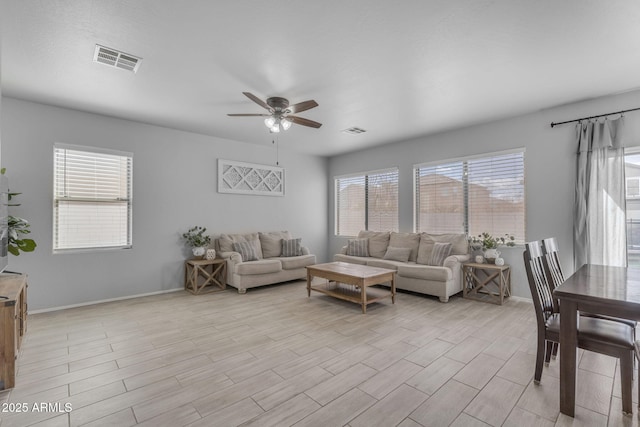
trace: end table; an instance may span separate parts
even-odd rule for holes
[[[476,263],[464,263],[461,267],[462,271],[463,291],[463,297],[492,303],[502,305],[505,297],[511,296],[511,286],[510,265],[505,265],[499,266],[494,264]]]
[[[195,259],[185,261],[185,289],[194,294],[198,294],[219,291],[226,289],[226,260],[220,259],[205,260]]]

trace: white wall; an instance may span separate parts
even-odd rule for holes
[[[334,201],[333,178],[343,174],[398,166],[400,171],[399,194],[399,228],[401,232],[413,232],[413,188],[412,175],[413,165],[425,162],[449,159],[516,148],[525,147],[526,201],[526,239],[530,241],[553,236],[557,237],[562,257],[562,264],[566,273],[573,273],[573,239],[572,235],[575,170],[576,158],[575,123],[551,128],[549,123],[640,107],[640,90],[624,94],[596,99],[495,122],[469,127],[448,132],[334,157],[329,160],[329,231],[330,235],[329,254],[336,253],[348,240],[334,235],[335,206]],[[501,249],[506,262],[512,265],[512,286],[514,295],[531,298],[522,261],[522,247]],[[627,146],[640,145],[640,111],[627,114],[626,121]]]
[[[22,205],[11,212],[29,220],[38,248],[33,252],[9,258],[9,270],[29,273],[29,309],[36,310],[179,288],[183,286],[183,263],[190,255],[179,234],[194,225],[206,226],[211,234],[271,230],[289,230],[316,254],[320,262],[327,258],[327,160],[280,150],[280,165],[286,169],[285,197],[234,195],[217,193],[217,158],[265,164],[275,164],[275,152],[266,133],[264,147],[40,104],[4,97],[2,101],[2,166],[6,167],[11,190],[24,193],[17,199]],[[55,142],[115,149],[134,153],[133,197],[133,249],[128,250],[52,255],[52,206],[53,146]]]

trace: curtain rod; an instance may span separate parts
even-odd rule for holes
[[[552,122],[551,125],[552,129],[555,126],[564,124],[568,123],[577,122],[584,120],[587,120],[595,118],[601,117],[618,114],[622,114],[628,112],[640,110],[640,107],[636,108],[630,109],[604,114],[596,115],[593,116],[576,119],[560,122]]]

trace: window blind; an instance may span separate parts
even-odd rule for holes
[[[88,148],[74,148],[67,146],[55,145],[54,153],[54,251],[78,249],[121,248],[132,247],[132,163],[133,157],[131,153],[121,153],[105,152]]]
[[[416,228],[417,232],[446,233],[465,233],[465,201],[463,176],[464,172],[464,164],[460,162],[415,168]]]
[[[398,168],[371,172],[358,175],[337,178],[335,181],[336,185],[336,235],[355,236],[360,230],[381,231],[398,231]]]
[[[475,236],[485,231],[495,236],[513,235],[519,245],[525,242],[524,151],[519,150],[514,152],[492,154],[438,164],[420,165],[415,167],[415,216],[416,230],[420,232],[443,233],[464,233]]]

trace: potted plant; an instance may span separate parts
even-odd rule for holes
[[[211,238],[209,235],[205,235],[206,229],[205,227],[195,226],[191,228],[187,232],[182,234],[182,236],[186,241],[187,245],[192,246],[192,251],[194,256],[200,257],[204,255],[206,251],[206,247],[211,243]]]
[[[36,242],[32,239],[23,237],[31,232],[29,229],[30,225],[27,220],[16,216],[8,215],[8,252],[15,256],[20,256],[20,251],[25,252],[33,252],[37,246]],[[20,204],[12,203],[11,202],[14,197],[22,193],[13,193],[9,191],[8,194],[8,206],[20,206]],[[0,168],[0,174],[4,175],[6,171],[6,168]]]
[[[503,236],[495,237],[485,231],[477,236],[470,237],[470,245],[475,250],[482,250],[485,258],[489,263],[494,263],[496,259],[500,257],[500,252],[496,249],[500,246],[507,246],[511,247],[515,246],[515,236],[507,234]]]

